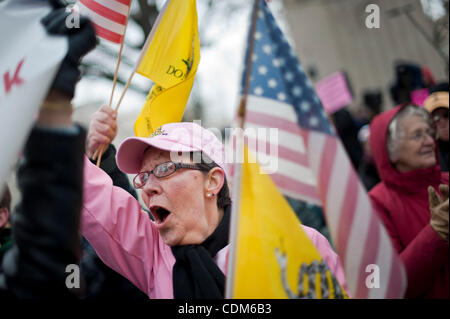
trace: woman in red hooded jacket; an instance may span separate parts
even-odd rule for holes
[[[443,191],[443,199],[436,194],[437,202],[430,206],[428,189],[429,185],[438,190],[440,185],[449,183],[448,173],[441,173],[436,154],[436,146],[433,136],[431,121],[426,111],[417,107],[409,105],[399,107],[383,113],[374,119],[371,125],[371,133],[370,142],[375,157],[376,165],[382,181],[369,193],[374,206],[384,223],[389,233],[394,246],[400,255],[406,267],[408,278],[407,298],[449,298],[449,256],[448,233],[448,189]]]

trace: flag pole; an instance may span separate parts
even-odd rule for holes
[[[161,20],[164,13],[167,9],[170,1],[166,1],[166,2],[160,12],[150,33],[145,42],[135,66],[133,71],[130,76],[115,108],[115,112],[118,112],[119,108],[126,93],[131,83],[132,79],[136,73],[138,68],[142,61],[153,39]],[[95,153],[93,159],[95,160],[98,153],[99,155],[97,162],[97,166],[99,166],[101,161],[101,157],[103,152],[104,144]],[[110,107],[112,103],[112,97],[110,101]],[[129,9],[130,11],[130,6]]]
[[[115,109],[115,112],[117,112],[122,101],[126,92],[129,87],[131,83],[131,81],[136,72],[135,69],[131,74],[123,91],[120,98],[118,103]],[[106,147],[105,145],[102,145],[98,148],[101,150],[95,153],[100,153],[99,154],[97,160],[97,166],[99,167],[101,160],[102,154],[103,156],[104,148]],[[94,160],[95,158],[95,154],[94,155]],[[110,105],[111,107],[111,104]]]
[[[133,78],[136,73],[136,67],[131,74],[124,89],[120,98],[116,106],[115,111],[117,112],[120,106],[125,94],[129,87],[131,83],[132,78]]]
[[[136,70],[134,70],[130,76],[120,98],[118,103],[115,109],[115,112],[117,112],[125,94],[131,83],[131,81],[136,72]],[[97,164],[98,168],[100,166],[101,160],[104,150],[106,146],[104,145],[102,145],[99,147],[100,151],[96,150],[98,151],[94,154],[94,159],[95,161],[95,156],[98,152]]]
[[[147,50],[150,45],[155,33],[156,33],[156,28],[152,28],[151,32],[147,38],[145,43],[142,49],[138,60],[129,78],[116,106],[115,111],[116,112],[118,112],[119,108],[126,93],[130,85],[133,78],[136,73],[138,68],[141,63],[141,62],[144,57]],[[101,161],[101,154],[104,152],[101,149],[99,158],[97,160],[97,166],[99,166]],[[160,11],[165,11],[168,6],[168,1],[167,1],[162,10]],[[159,15],[158,18],[156,22],[155,21],[155,25],[159,25],[159,23],[161,18]],[[94,158],[95,160],[95,155]]]
[[[114,77],[113,86],[111,94],[109,103],[109,107],[112,107],[112,103],[115,89],[117,81],[118,71],[121,60],[122,51],[124,44],[123,40],[120,48],[119,55],[117,63]],[[106,145],[102,144],[98,148],[93,157],[94,161],[97,157],[97,166],[99,167],[104,150],[105,152]],[[117,108],[116,111],[117,113]]]
[[[246,68],[244,92],[240,102],[238,113],[240,120],[236,146],[237,153],[235,165],[236,169],[233,180],[232,197],[232,205],[230,237],[230,251],[228,263],[227,278],[225,293],[225,299],[231,299],[234,294],[233,279],[235,275],[235,266],[237,246],[237,238],[240,203],[240,196],[242,180],[242,163],[237,162],[242,158],[242,154],[244,143],[244,138],[243,133],[245,122],[247,99],[250,89],[250,80],[252,68],[252,60],[254,50],[258,8],[260,0],[254,0],[251,27],[249,37],[249,49],[246,64]],[[243,157],[245,161],[245,153]]]
[[[145,55],[152,41],[163,16],[168,7],[170,1],[166,1],[166,2],[160,12],[156,21],[155,22],[153,27],[145,42],[138,59],[134,69],[128,80],[128,81],[116,106],[115,111],[117,112],[120,106],[125,94],[131,83],[131,81],[133,77],[136,73],[139,66],[144,58]]]
[[[254,0],[253,14],[252,19],[252,24],[250,36],[249,51],[247,58],[246,65],[246,69],[247,71],[245,77],[244,95],[241,99],[238,113],[241,119],[240,124],[240,128],[244,130],[245,118],[246,114],[247,98],[249,93],[250,87],[250,80],[252,68],[253,63],[252,63],[255,41],[256,26],[257,20],[257,16],[259,0]]]
[[[118,59],[116,65],[114,76],[113,85],[109,102],[109,107],[112,107],[112,104],[115,90],[117,82],[118,72],[121,61],[122,53],[124,45],[124,40],[126,33],[131,6],[131,1],[128,7],[127,20],[124,31],[123,39],[122,39],[118,55]],[[97,161],[96,166],[100,167],[101,160],[104,150],[105,152],[106,145],[100,145],[94,154],[93,159],[95,160],[97,157]],[[117,113],[117,108],[116,111]]]
[[[121,60],[122,53],[124,45],[124,41],[122,41],[119,52],[118,60],[117,60],[115,72],[114,77],[112,90],[110,98],[109,105],[111,107],[113,100],[115,89],[117,81],[119,67]]]

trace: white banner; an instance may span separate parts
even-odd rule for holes
[[[0,192],[2,192],[3,183],[10,173],[11,169],[16,162],[30,130],[36,115],[48,91],[61,62],[67,52],[68,44],[66,37],[49,37],[40,21],[51,9],[46,2],[33,0],[9,0],[0,4],[0,137]]]

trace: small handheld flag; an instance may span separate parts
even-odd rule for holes
[[[131,0],[79,0],[77,4],[80,8],[80,12],[90,18],[96,30],[97,36],[108,41],[119,44],[123,42],[131,4]]]
[[[152,80],[154,84],[147,98],[146,102],[135,123],[135,136],[148,137],[156,129],[166,123],[181,121],[194,81],[200,59],[200,45],[198,33],[198,22],[196,4],[196,0],[189,0],[179,1],[169,0],[161,12],[144,47],[137,68],[138,73]]]

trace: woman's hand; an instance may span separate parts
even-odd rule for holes
[[[107,105],[103,105],[98,111],[93,114],[91,120],[88,133],[86,147],[86,154],[89,158],[94,159],[93,157],[97,150],[102,144],[107,146],[113,141],[117,134],[117,121],[116,123],[117,114],[112,108]]]
[[[449,236],[449,185],[440,185],[439,189],[443,196],[441,197],[431,185],[428,189],[429,196],[429,200],[431,216],[431,220],[430,222],[431,226],[441,238],[448,242]]]

